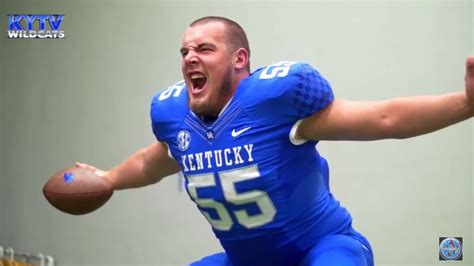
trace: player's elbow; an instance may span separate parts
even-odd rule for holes
[[[404,121],[396,115],[383,112],[379,116],[378,120],[379,128],[379,133],[382,139],[403,139],[411,137],[409,130],[406,129],[404,125],[403,126]]]

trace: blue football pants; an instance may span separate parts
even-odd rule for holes
[[[329,235],[324,237],[310,249],[306,255],[298,265],[301,266],[373,266],[374,264],[372,249],[368,241],[359,233],[353,229],[346,234],[341,234]],[[199,261],[192,263],[191,266],[233,266],[225,253],[218,253],[203,258]]]

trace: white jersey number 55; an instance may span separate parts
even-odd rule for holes
[[[260,214],[250,215],[245,209],[233,211],[235,217],[239,224],[249,229],[264,225],[273,221],[276,214],[275,206],[266,192],[259,190],[252,190],[238,193],[235,188],[236,183],[248,180],[259,178],[260,174],[257,165],[250,166],[226,171],[218,172],[218,177],[222,186],[223,193],[226,201],[232,203],[237,206],[250,203],[256,204],[260,210]],[[230,214],[223,204],[211,198],[200,198],[197,193],[197,189],[207,187],[211,187],[216,186],[215,178],[213,173],[206,174],[187,176],[188,184],[188,191],[190,195],[201,208],[210,208],[214,209],[219,217],[217,218],[212,218],[207,211],[200,210],[212,226],[217,230],[226,231],[230,230],[233,224]]]

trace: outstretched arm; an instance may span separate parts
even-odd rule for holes
[[[108,180],[113,185],[114,189],[123,189],[140,187],[156,183],[166,176],[176,173],[180,170],[179,166],[176,161],[168,156],[168,148],[164,143],[156,142],[147,147],[140,150],[133,154],[126,160],[108,171],[103,171],[93,166],[82,163],[76,163],[77,166],[91,169]]]
[[[435,96],[423,96],[400,98],[377,102],[359,102],[343,100],[335,100],[323,110],[303,120],[297,129],[296,138],[312,140],[374,140],[392,138],[398,139],[412,137],[432,132],[470,118],[474,116],[474,57],[468,57],[466,61],[465,90],[461,92]]]

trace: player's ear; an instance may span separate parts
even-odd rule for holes
[[[249,58],[248,51],[244,48],[238,48],[234,53],[234,67],[237,69],[242,70],[240,69],[245,69],[247,66]]]

